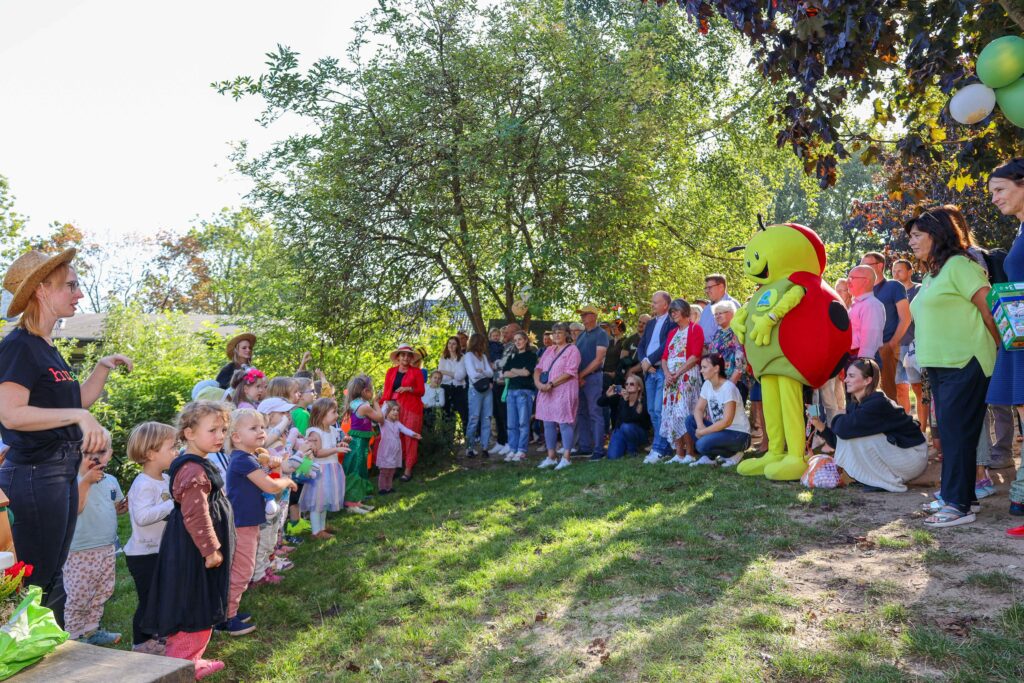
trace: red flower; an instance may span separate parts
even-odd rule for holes
[[[22,578],[27,578],[31,576],[33,571],[33,566],[21,561],[19,561],[4,571],[4,576],[16,576],[23,571]]]

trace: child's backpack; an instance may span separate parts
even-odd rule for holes
[[[832,457],[824,454],[813,455],[809,460],[808,466],[801,478],[801,483],[808,488],[834,489],[840,485],[840,476],[839,469]]]

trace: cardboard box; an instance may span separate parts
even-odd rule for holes
[[[1005,349],[1011,351],[1024,349],[1024,282],[1016,283],[998,283],[993,286],[987,297],[987,302],[994,319]]]

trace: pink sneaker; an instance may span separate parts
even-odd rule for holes
[[[223,669],[225,665],[222,661],[216,660],[210,660],[200,659],[196,662],[195,669],[195,678],[197,681],[207,676]]]
[[[262,579],[255,582],[255,585],[275,585],[279,583],[283,580],[283,577],[279,576],[268,570]]]
[[[296,547],[285,545],[281,545],[276,548],[275,552],[282,554],[288,554],[294,551]]]

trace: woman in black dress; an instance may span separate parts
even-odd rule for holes
[[[100,449],[105,431],[87,410],[100,396],[110,371],[119,365],[132,369],[132,360],[119,354],[101,358],[85,383],[81,383],[54,345],[50,334],[59,319],[75,316],[78,301],[83,297],[72,261],[77,250],[71,248],[54,257],[34,250],[19,257],[8,269],[2,286],[13,294],[6,316],[21,315],[17,327],[0,342],[0,433],[10,449],[0,471],[0,488],[8,495],[14,518],[12,529],[17,557],[35,568],[28,582],[42,587],[44,604],[52,609],[59,623],[63,624],[64,594],[62,572],[76,524],[78,508],[77,476],[82,452]]]
[[[218,385],[223,389],[227,389],[235,372],[241,369],[247,369],[252,366],[252,359],[257,336],[250,333],[242,333],[230,339],[226,345],[226,354],[229,362],[222,367],[216,378]]]

